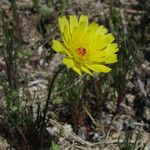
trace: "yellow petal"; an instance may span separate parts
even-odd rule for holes
[[[58,42],[60,41],[54,40],[52,41],[53,45],[52,43],[52,48],[57,52],[64,54],[66,54],[66,51],[63,45],[61,44],[63,43]]]
[[[107,73],[111,71],[111,68],[105,66],[100,64],[86,64],[87,67],[95,72],[100,72]]]
[[[95,50],[101,50],[107,46],[112,42],[113,42],[114,38],[115,39],[111,33],[104,35],[103,37],[98,35],[95,37],[94,36],[94,40],[91,45],[91,48]]]
[[[91,62],[105,62],[106,52],[105,50],[101,51],[96,50],[98,51],[91,51],[93,50],[89,51],[88,58],[87,59]]]
[[[106,58],[105,63],[110,64],[108,63],[113,63],[117,62],[117,54],[115,54],[119,49],[118,50],[118,45],[116,43],[110,44],[106,47],[105,52],[106,50],[106,56],[105,60]]]
[[[109,44],[106,48],[107,53],[116,53],[119,49],[118,48],[118,44],[116,43],[111,43],[113,44]]]
[[[101,37],[105,35],[108,31],[103,25],[102,25],[98,27],[96,33],[97,35],[101,36]]]
[[[104,48],[109,44],[113,42],[115,38],[113,36],[110,32],[109,34],[105,35],[101,41],[100,41],[98,45],[99,45],[99,48],[98,49],[100,50]]]
[[[88,16],[85,15],[81,15],[79,19],[79,24],[82,22],[86,22],[86,27],[88,24]]]
[[[80,67],[79,67],[76,65],[75,64],[74,60],[70,58],[65,58],[64,57],[63,62],[68,68],[71,68],[81,76],[82,74]]]
[[[76,16],[75,15],[71,15],[70,18],[70,29],[71,33],[72,33],[74,26],[75,28],[78,24],[78,20]]]
[[[56,40],[51,41],[53,42],[52,47],[55,51],[60,53],[65,54],[71,57],[72,57],[72,56],[68,50],[63,46],[63,44]]]
[[[64,57],[63,62],[68,68],[71,68],[75,66],[75,64],[73,60],[74,59],[69,58],[65,58]]]
[[[98,25],[98,24],[94,22],[95,23],[91,23],[87,29],[84,36],[83,44],[89,49],[91,48],[92,44],[93,43],[95,39],[94,40],[96,29],[97,31]]]
[[[66,25],[64,28],[64,32],[62,33],[62,37],[64,44],[65,42],[66,47],[70,48],[68,47],[70,47],[71,37],[69,29]]]
[[[79,67],[75,66],[74,65],[73,70],[79,74],[81,77],[82,74],[81,69]]]
[[[83,37],[84,39],[84,34],[87,28],[86,27],[86,22],[81,22],[78,26],[73,29],[72,36],[72,49],[75,49],[79,47],[77,46],[82,46],[82,44],[84,40]]]
[[[91,33],[95,34],[96,31],[99,26],[97,23],[94,22],[90,24],[88,28],[88,29]]]
[[[117,59],[117,55],[115,54],[108,54],[105,60],[105,63],[108,64],[114,63],[118,61]]]
[[[64,29],[65,26],[69,27],[69,24],[67,19],[66,16],[62,16],[64,17],[59,17],[58,21],[61,33],[63,33]]]
[[[81,69],[88,74],[92,75],[93,77],[93,75],[90,70],[85,67],[81,66]]]

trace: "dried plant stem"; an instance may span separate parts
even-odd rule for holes
[[[96,127],[97,126],[98,126],[94,119],[85,107],[82,105],[83,108],[90,118]]]
[[[103,134],[105,134],[104,131],[105,130],[101,127],[103,126],[98,125],[95,121],[94,119],[85,107],[82,105],[83,108],[92,121],[94,124],[96,126],[101,130]]]

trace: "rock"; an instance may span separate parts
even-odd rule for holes
[[[129,103],[133,103],[135,99],[135,96],[131,94],[126,94],[126,97]]]
[[[8,143],[6,140],[5,138],[4,140],[4,138],[0,136],[0,150],[5,150],[9,149],[14,150]]]

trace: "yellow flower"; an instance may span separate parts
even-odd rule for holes
[[[66,16],[60,17],[58,21],[62,37],[63,44],[57,40],[53,40],[53,44],[52,47],[55,51],[65,55],[65,58],[63,58],[63,63],[69,68],[71,68],[81,76],[83,71],[91,75],[93,75],[92,71],[93,72],[99,73],[100,72],[107,73],[112,70],[110,68],[105,65],[117,62],[117,54],[115,54],[118,50],[118,45],[115,43],[111,43],[115,40],[114,39],[113,35],[107,31],[107,30],[103,25],[99,26],[98,24],[94,22],[90,24],[88,24],[88,16],[81,15],[78,21],[77,17],[75,15],[71,15],[69,21],[67,20]]]

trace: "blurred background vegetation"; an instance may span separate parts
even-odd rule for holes
[[[76,150],[80,149],[91,150],[102,150],[106,149],[111,150],[148,150],[150,147],[149,141],[150,123],[150,77],[150,20],[149,16],[150,4],[150,0],[105,0],[10,0],[1,0],[0,3],[0,149],[6,149],[9,147],[16,149],[29,150],[47,149],[60,150],[66,150],[71,149]],[[84,14],[89,16],[90,22],[94,21],[105,26],[116,37],[116,41],[119,45],[118,59],[118,63],[111,65],[113,71],[108,74],[99,74],[96,78],[85,75],[81,78],[73,72],[62,65],[62,57],[51,49],[52,39],[59,39],[60,35],[57,23],[58,17],[62,15],[68,16],[72,14],[80,15]]]

